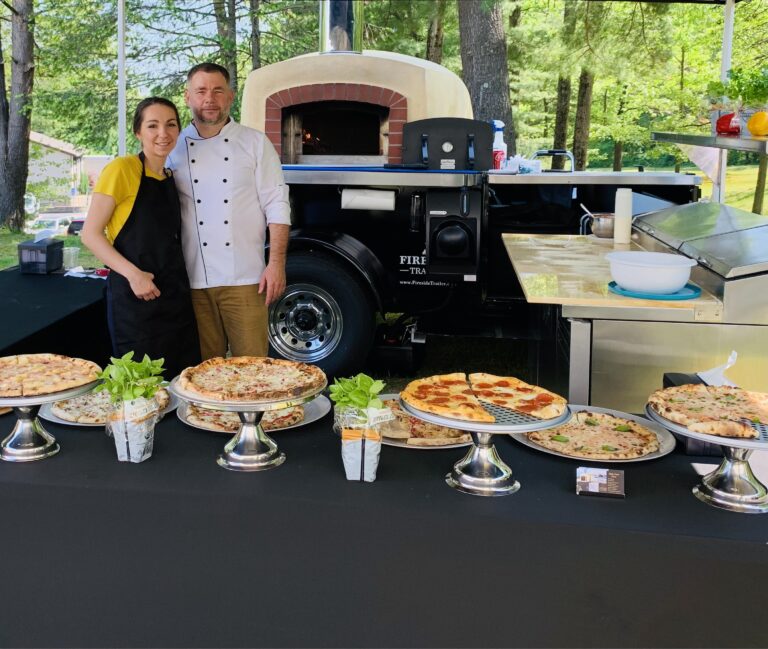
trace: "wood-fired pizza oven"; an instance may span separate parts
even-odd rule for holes
[[[242,123],[265,132],[278,151],[284,164],[376,165],[401,162],[403,126],[405,122],[434,117],[473,117],[469,94],[460,78],[442,66],[418,58],[386,52],[361,50],[362,30],[359,12],[363,3],[349,1],[321,2],[320,52],[297,57],[252,71],[245,84],[242,109]]]

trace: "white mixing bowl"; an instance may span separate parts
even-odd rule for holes
[[[697,265],[695,261],[687,257],[675,254],[639,251],[619,251],[609,253],[605,256],[609,261],[612,278],[618,286],[626,290],[643,293],[664,294],[671,294],[683,288],[689,280],[692,267]]]

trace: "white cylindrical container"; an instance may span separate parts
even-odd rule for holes
[[[616,192],[615,200],[614,221],[614,242],[618,244],[629,244],[631,240],[632,222],[633,209],[632,204],[632,190],[628,188],[619,188]]]
[[[493,153],[493,169],[502,169],[507,157],[507,146],[504,140],[504,122],[497,120],[492,120],[494,130]]]

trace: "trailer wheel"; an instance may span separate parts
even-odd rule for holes
[[[375,330],[374,308],[368,292],[346,266],[325,255],[314,253],[299,252],[289,254],[286,265],[287,287],[281,298],[269,307],[269,338],[272,349],[278,356],[292,360],[316,364],[330,376],[357,371],[361,368],[370,350]]]

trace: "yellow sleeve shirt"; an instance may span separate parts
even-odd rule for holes
[[[138,191],[142,174],[142,166],[141,161],[137,155],[118,157],[103,168],[93,191],[110,196],[115,200],[115,209],[106,227],[106,235],[108,240],[113,243],[130,216]],[[159,176],[146,168],[146,173],[149,177],[164,181],[166,176]]]

